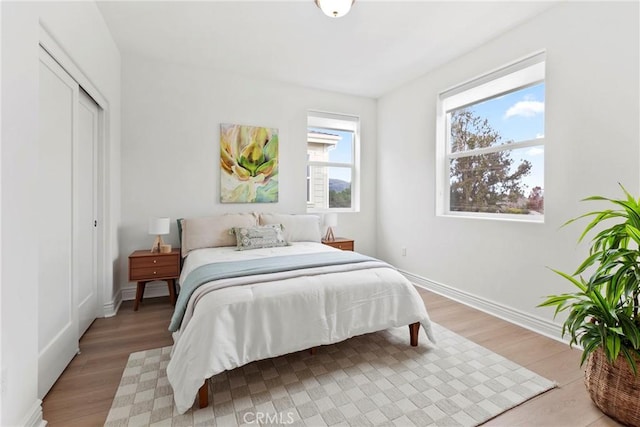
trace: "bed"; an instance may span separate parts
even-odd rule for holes
[[[181,414],[191,408],[197,395],[200,408],[208,404],[207,380],[216,374],[239,367],[251,362],[334,343],[359,335],[408,324],[410,345],[417,345],[420,324],[432,342],[430,321],[421,298],[411,282],[386,263],[352,252],[345,252],[319,243],[319,220],[299,217],[292,224],[289,216],[270,218],[275,222],[290,222],[283,230],[289,230],[282,246],[240,250],[237,245],[213,246],[193,247],[183,232],[182,243],[188,249],[180,277],[181,291],[171,325],[174,341],[170,362],[167,367],[167,377],[173,389],[176,408]],[[256,223],[264,225],[270,219],[255,216]],[[230,220],[216,226],[227,230]],[[300,221],[312,222],[297,229]],[[201,230],[189,223],[192,232]],[[248,225],[252,218],[243,217]]]

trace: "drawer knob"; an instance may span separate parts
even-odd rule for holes
[[[153,273],[155,276],[156,272],[156,271],[154,271]]]
[[[157,262],[157,260],[154,259],[153,262],[155,265]]]

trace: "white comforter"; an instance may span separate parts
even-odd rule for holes
[[[167,377],[173,389],[177,411],[182,414],[192,406],[198,390],[207,378],[254,361],[341,341],[350,337],[416,322],[420,322],[432,341],[430,322],[423,302],[417,291],[406,278],[392,268],[372,268],[361,270],[326,273],[226,288],[198,296],[197,290],[192,297],[180,330],[174,334],[174,345],[170,362],[167,367]],[[316,243],[305,242],[286,247],[240,251],[227,247],[196,250],[187,256],[181,275],[181,283],[193,269],[208,263],[336,250],[328,246]],[[407,346],[409,343],[409,334],[407,329]]]

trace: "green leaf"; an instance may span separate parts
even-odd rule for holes
[[[618,182],[618,184],[621,188],[626,196],[629,203],[636,203],[634,198],[626,189],[622,184]]]
[[[574,298],[572,294],[561,294],[563,295],[552,296],[548,297],[548,299],[538,305],[537,307],[553,306],[558,305],[567,301]]]
[[[256,176],[260,174],[263,174],[268,177],[274,174],[277,170],[277,159],[273,159],[259,165],[255,172]]]
[[[583,272],[597,260],[602,257],[603,253],[601,252],[596,252],[590,256],[581,264],[573,275],[575,276],[580,274]]]
[[[260,145],[256,143],[254,143],[247,146],[242,150],[238,163],[244,168],[251,172],[251,176],[255,176],[255,172],[258,167],[264,162],[264,156],[263,151]]]
[[[586,338],[582,340],[583,351],[580,363],[580,366],[582,366],[586,360],[589,354],[593,352],[593,351],[600,346],[600,341],[595,339],[590,338]]]
[[[626,224],[626,230],[629,235],[636,243],[640,244],[640,231],[639,229],[629,224]]]
[[[640,331],[638,327],[629,317],[625,316],[619,316],[620,323],[622,331],[622,335],[626,337],[629,341],[634,349],[640,350]]]
[[[271,160],[275,160],[277,163],[278,153],[278,149],[279,141],[278,134],[274,134],[264,147],[265,158],[267,161]]]
[[[559,271],[560,270],[550,269],[553,271],[557,274],[561,275],[563,277],[568,280],[585,293],[587,291],[587,287],[582,283],[570,275],[566,273]]]
[[[616,360],[620,351],[621,343],[620,337],[616,334],[606,334],[606,344],[605,353],[609,362],[612,363]]]

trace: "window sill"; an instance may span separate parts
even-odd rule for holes
[[[545,224],[544,215],[520,214],[491,214],[467,212],[448,212],[435,215],[438,217],[469,219],[490,220],[516,222],[540,224]]]
[[[355,213],[359,212],[359,209],[351,208],[307,208],[307,213],[314,213],[318,214],[329,213]]]

